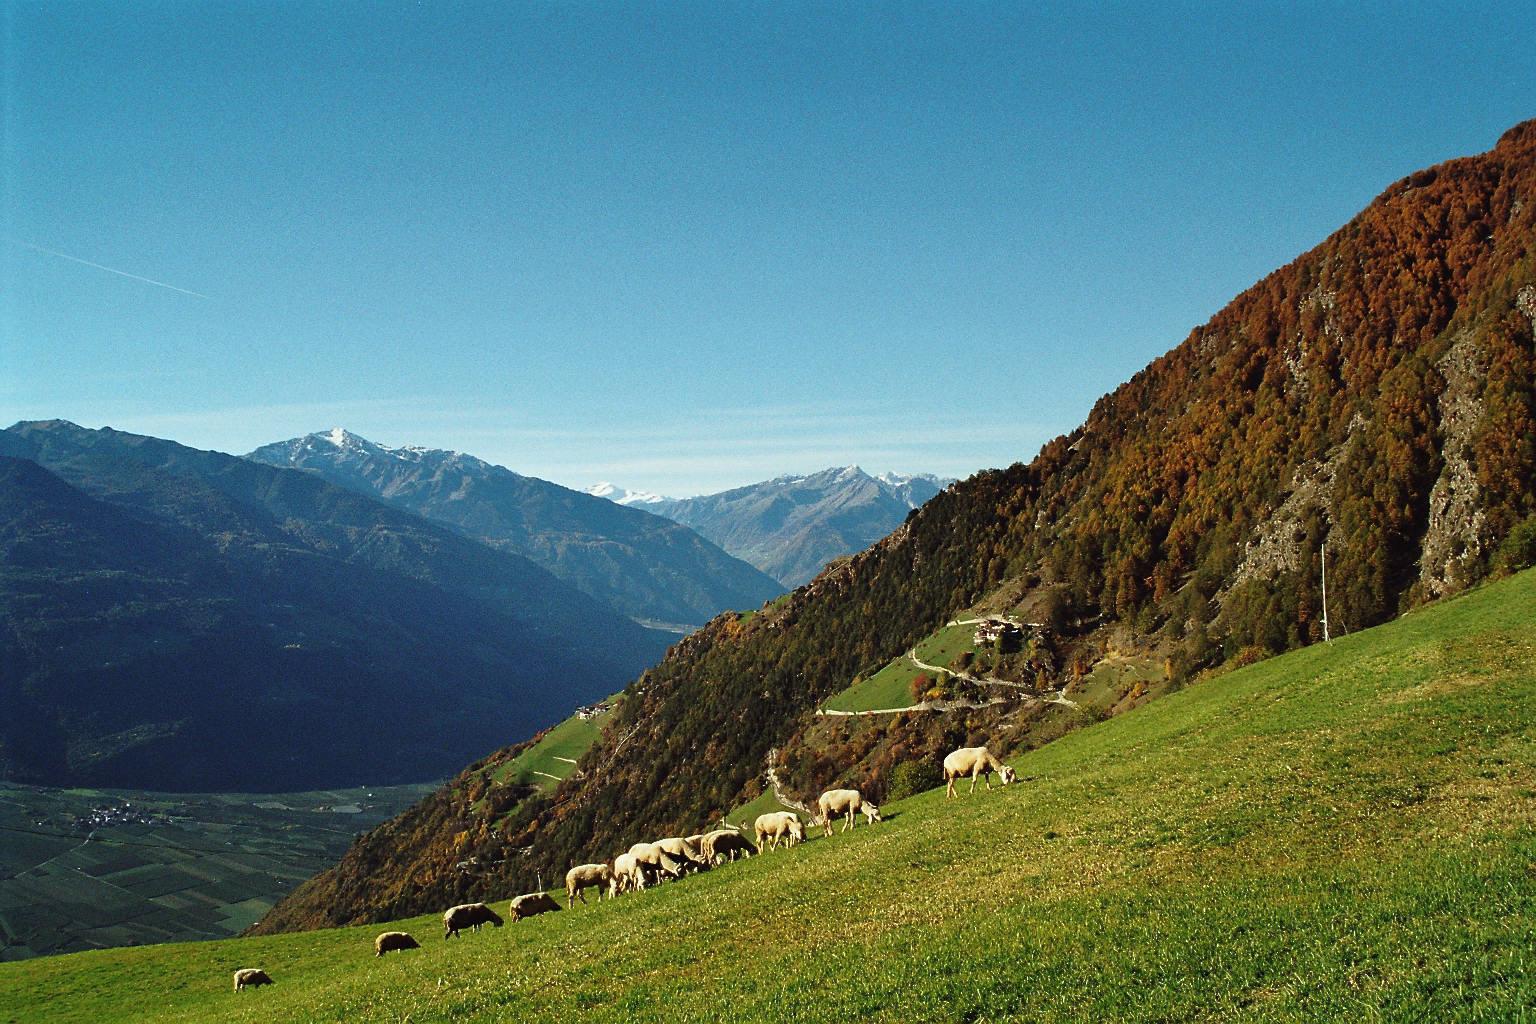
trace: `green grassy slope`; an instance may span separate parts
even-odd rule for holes
[[[499,783],[515,782],[532,784],[548,791],[574,771],[575,764],[600,736],[604,724],[612,713],[611,709],[586,720],[574,715],[550,729],[540,740],[498,769],[492,776]],[[610,703],[617,701],[619,696],[609,698]]]
[[[911,691],[911,683],[919,674],[931,677],[935,674],[919,668],[904,654],[887,663],[876,672],[826,701],[824,707],[831,710],[850,711],[886,710],[907,707],[917,702]],[[960,652],[976,650],[973,641],[975,625],[944,626],[915,645],[914,651],[924,663],[947,667]]]
[[[369,943],[379,926],[186,945],[102,951],[0,966],[0,1020],[403,1021],[599,1020],[1218,1021],[1365,1020],[1518,1021],[1536,999],[1536,573],[1527,573],[1382,627],[1218,677],[1057,741],[1018,760],[1022,784],[950,802],[937,790],[887,807],[888,821],[624,898],[446,942],[431,917],[401,923],[426,943],[423,950],[374,961]],[[238,966],[263,966],[278,980],[275,987],[234,995],[228,976]]]
[[[827,700],[823,706],[827,709],[843,711],[861,711],[884,710],[907,707],[915,703],[911,693],[911,681],[923,672],[904,656],[888,663],[877,672]]]

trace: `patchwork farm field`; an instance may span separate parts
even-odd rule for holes
[[[294,794],[172,794],[129,791],[64,790],[0,783],[0,961],[104,947],[229,937],[253,923],[296,884],[338,860],[356,834],[390,818],[436,787],[419,785],[322,791]]]
[[[445,941],[435,915],[379,926],[214,942],[96,951],[0,965],[0,1021],[678,1021],[1531,1021],[1536,989],[1536,574],[1525,573],[1378,628],[1218,676],[1057,740],[1016,760],[1020,784],[948,801],[936,790],[885,806],[887,820],[631,895]],[[370,942],[386,926],[412,931],[425,948],[375,960]],[[234,994],[229,975],[238,967],[264,967],[277,984]]]

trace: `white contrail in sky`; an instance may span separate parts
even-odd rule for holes
[[[210,299],[209,296],[170,284],[120,270],[61,252],[17,239],[11,239],[12,242],[25,248],[68,260],[124,277],[202,299]]]

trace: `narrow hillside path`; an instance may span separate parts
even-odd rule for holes
[[[967,672],[945,668],[923,662],[917,657],[914,649],[908,652],[908,658],[914,665],[927,671],[946,673],[978,685],[988,685],[1009,687],[1026,692],[1032,698],[1047,703],[1056,703],[1075,708],[1081,708],[1076,702],[1066,697],[1061,690],[1038,693],[1025,684],[991,677],[978,677]]]
[[[788,795],[783,789],[777,775],[776,769],[779,750],[775,747],[769,750],[766,761],[766,777],[772,789],[775,798],[782,806],[789,807],[806,814],[811,817],[814,823],[817,815],[808,806]]]
[[[914,649],[908,652],[907,656],[914,665],[926,671],[946,673],[978,685],[992,685],[1009,687],[1021,690],[1032,691],[1031,687],[1021,683],[990,677],[979,677],[962,670],[946,668],[921,661],[917,656]]]

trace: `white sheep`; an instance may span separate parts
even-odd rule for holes
[[[616,897],[618,894],[645,887],[644,873],[631,854],[625,853],[614,858],[609,885],[610,898]]]
[[[757,848],[736,829],[721,829],[705,834],[700,841],[701,853],[708,864],[714,865],[719,857],[726,856],[733,862],[739,852],[744,857],[756,854]]]
[[[946,799],[955,796],[955,780],[969,775],[971,779],[970,793],[974,793],[975,784],[978,776],[986,776],[987,789],[991,789],[991,773],[996,771],[1003,786],[1016,781],[1016,772],[1010,767],[1003,764],[984,747],[958,748],[943,759],[943,767],[946,783]]]
[[[605,863],[593,863],[575,866],[568,871],[565,880],[569,904],[572,908],[577,897],[585,904],[584,890],[593,886],[598,889],[598,900],[601,901],[604,887],[611,887],[613,873],[611,867]]]
[[[446,911],[443,916],[445,935],[445,939],[458,936],[459,931],[470,929],[478,932],[482,924],[489,923],[498,928],[504,924],[503,919],[483,903],[473,903],[455,906]]]
[[[843,832],[854,828],[856,815],[862,812],[871,824],[882,820],[877,806],[863,799],[859,791],[854,789],[838,789],[824,792],[818,799],[819,823],[823,826],[826,837],[833,834],[832,819],[839,816],[846,816]]]
[[[792,811],[763,813],[756,820],[754,826],[758,850],[776,848],[781,838],[785,840],[786,847],[792,846],[796,842],[804,840],[805,836],[803,825],[798,816]]]
[[[684,862],[670,855],[656,843],[642,842],[633,845],[628,852],[642,869],[652,874],[665,874],[675,878],[679,877],[683,874]]]
[[[410,934],[400,931],[388,931],[377,936],[375,941],[376,957],[382,957],[386,952],[407,950],[420,948],[419,944]]]
[[[543,891],[518,896],[511,900],[508,913],[514,922],[548,912],[562,910],[557,901]]]
[[[236,970],[233,975],[234,991],[238,992],[247,987],[258,987],[262,985],[270,985],[275,983],[263,969],[244,968]]]
[[[680,862],[683,868],[697,871],[707,867],[697,843],[693,837],[670,837],[659,840],[655,843],[664,853]]]

